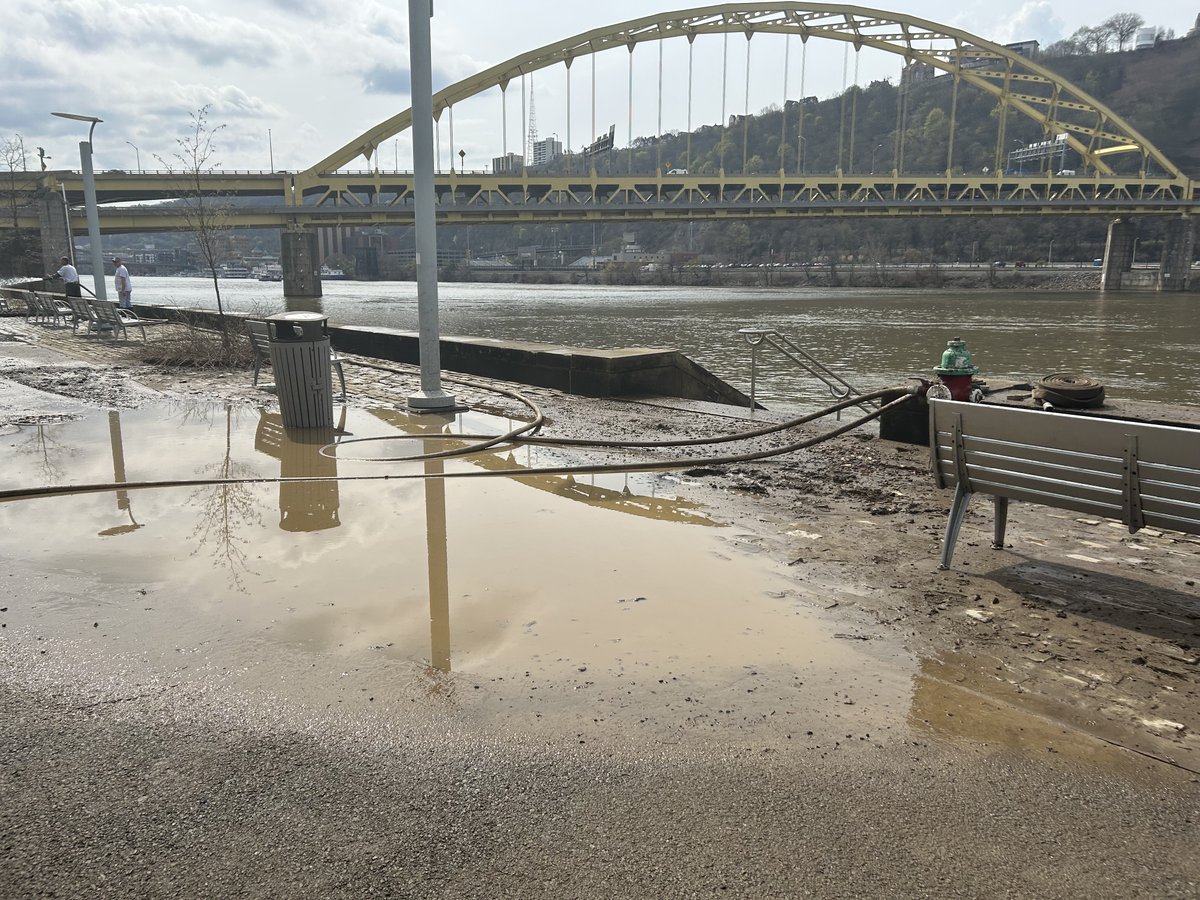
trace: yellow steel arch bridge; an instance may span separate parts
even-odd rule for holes
[[[877,174],[854,171],[853,127],[848,158],[826,173],[804,172],[799,162],[762,175],[719,171],[708,174],[664,174],[661,165],[635,172],[631,150],[627,171],[598,173],[592,159],[567,156],[566,171],[549,174],[525,165],[502,175],[449,170],[436,176],[438,220],[447,223],[672,220],[720,218],[867,217],[974,215],[1189,215],[1200,211],[1200,184],[1180,171],[1154,144],[1096,98],[1018,52],[963,31],[909,15],[850,5],[784,2],[722,4],[657,14],[588,32],[527,52],[435,93],[434,118],[448,123],[452,147],[454,106],[498,87],[503,97],[510,84],[540,70],[563,66],[569,87],[573,63],[606,51],[679,38],[692,45],[699,35],[772,33],[798,38],[803,48],[814,38],[886,52],[950,77],[952,86],[944,168],[919,174],[905,172],[904,130],[896,129],[891,171]],[[310,168],[296,173],[207,172],[198,179],[204,191],[272,199],[231,210],[230,226],[295,228],[326,225],[387,225],[413,222],[413,176],[379,169],[379,147],[411,126],[411,110],[405,110],[365,132]],[[195,189],[196,179],[165,173],[102,173],[96,179],[100,203],[126,202],[100,210],[104,231],[152,231],[186,227],[184,216],[171,207],[131,206],[128,201],[184,196]],[[954,163],[959,92],[976,89],[993,98],[999,112],[991,165],[969,175]],[[1068,145],[1081,161],[1075,169],[1014,175],[1005,172],[1010,111],[1035,122],[1044,138]],[[65,171],[25,175],[23,189],[64,192],[70,203],[82,201],[82,176]],[[803,142],[804,115],[793,126]],[[72,214],[72,226],[83,227],[81,212]],[[362,159],[365,171],[347,170]],[[29,216],[18,224],[37,225]]]

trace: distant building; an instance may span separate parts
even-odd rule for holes
[[[551,162],[563,155],[563,144],[553,136],[534,143],[532,149],[532,165],[537,166]]]
[[[519,174],[524,167],[524,156],[510,152],[503,156],[493,158],[492,163],[492,174],[503,175]]]
[[[1134,46],[1134,50],[1150,49],[1156,46],[1158,33],[1158,29],[1154,27],[1144,27],[1137,30],[1135,37]]]
[[[917,62],[913,62],[903,67],[901,78],[901,84],[915,84],[933,80],[937,73],[935,67],[925,63]]]
[[[1013,52],[1018,55],[1028,58],[1036,58],[1040,51],[1040,43],[1036,40],[1028,40],[1013,43],[1005,44],[1005,48]]]

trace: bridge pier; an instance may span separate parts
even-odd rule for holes
[[[306,230],[286,230],[281,236],[281,264],[283,271],[283,291],[285,297],[322,297],[322,291],[320,276],[320,260],[317,233]]]
[[[1102,265],[1101,291],[1116,291],[1121,289],[1123,273],[1132,269],[1136,228],[1131,219],[1116,219],[1109,224],[1105,253]]]
[[[51,191],[41,190],[37,203],[42,261],[42,270],[53,271],[58,268],[58,260],[64,256],[72,257],[70,231],[62,195]]]
[[[1169,221],[1165,237],[1158,281],[1158,291],[1186,291],[1188,287],[1196,241],[1194,220],[1190,215]]]

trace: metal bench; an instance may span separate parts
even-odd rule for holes
[[[265,365],[271,365],[269,325],[264,321],[247,319],[244,324],[255,355],[253,379],[253,385],[258,385],[261,368]],[[331,352],[330,359],[331,366],[338,376],[341,389],[341,399],[346,400],[346,391],[343,367],[343,357]]]
[[[69,306],[57,296],[50,293],[29,291],[26,300],[30,313],[27,317],[42,324],[62,325],[73,315]]]
[[[958,534],[972,493],[990,494],[995,500],[994,548],[1003,549],[1009,500],[1023,501],[1125,522],[1131,534],[1146,526],[1200,535],[1200,429],[1110,418],[930,399],[930,439],[933,473],[939,486],[956,488],[944,539],[941,568],[949,568]]]
[[[95,299],[90,304],[96,315],[94,326],[98,331],[111,331],[115,341],[119,333],[128,339],[127,328],[132,327],[138,327],[141,331],[144,342],[146,338],[145,327],[168,324],[167,320],[144,319],[137,316],[132,310],[119,308],[117,302]]]

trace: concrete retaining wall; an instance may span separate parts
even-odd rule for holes
[[[462,337],[443,337],[440,342],[441,365],[447,371],[555,389],[588,397],[669,396],[749,407],[750,398],[676,350],[645,348],[594,350],[541,343]],[[419,364],[418,333],[386,328],[330,324],[328,329],[334,350],[387,361]],[[146,317],[185,318],[216,326],[220,319],[215,312],[174,307],[137,305],[137,310]],[[228,314],[241,332],[244,314]]]

